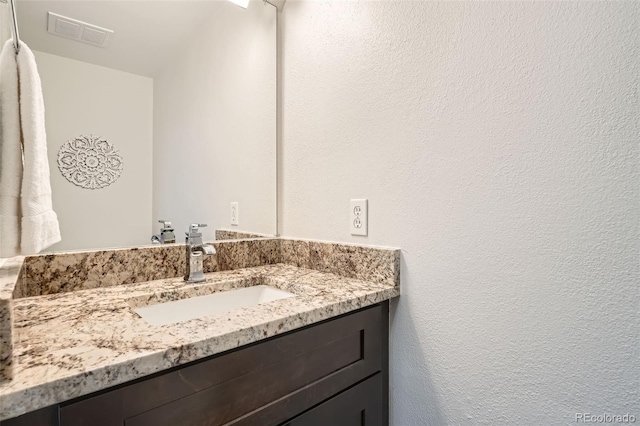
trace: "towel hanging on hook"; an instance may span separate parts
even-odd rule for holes
[[[16,55],[12,41],[7,40],[0,53],[0,118],[2,122],[0,137],[0,235],[0,257],[35,254],[60,241],[59,223],[52,206],[52,198],[47,150],[44,103],[40,79],[34,55],[27,45],[22,42],[20,53]]]

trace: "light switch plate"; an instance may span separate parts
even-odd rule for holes
[[[230,219],[231,225],[238,226],[239,224],[239,203],[237,202],[231,202],[230,217]]]
[[[350,231],[351,235],[366,236],[368,232],[368,203],[367,199],[352,199],[350,203]]]

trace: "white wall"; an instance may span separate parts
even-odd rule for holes
[[[276,79],[275,8],[254,0],[246,10],[228,2],[220,2],[215,14],[174,59],[154,80],[153,224],[159,219],[172,220],[179,240],[191,222],[207,223],[209,227],[203,230],[206,239],[214,239],[214,228],[230,228],[230,202],[239,201],[240,219],[238,230],[270,234],[275,234],[276,203],[275,199],[276,173],[275,141]]]
[[[392,312],[391,349],[392,425],[548,425],[575,424],[575,412],[635,414],[640,420],[639,221],[640,210],[638,146],[639,10],[638,2],[392,2],[288,1],[283,14],[283,155],[280,161],[282,234],[289,236],[397,246],[402,248],[402,296]],[[348,233],[349,198],[369,198],[369,237],[351,237]]]
[[[6,41],[12,37],[11,32],[11,16],[8,4],[0,6],[0,43],[3,47]]]
[[[123,72],[36,51],[36,59],[42,83],[45,104],[46,126],[54,210],[57,214],[60,222],[62,241],[52,246],[48,251],[71,250],[149,244],[152,233],[151,218],[152,172],[152,131],[153,81],[149,78]],[[86,134],[103,137],[115,146],[123,157],[124,169],[119,179],[110,186],[95,190],[80,188],[67,181],[58,169],[57,160],[58,149],[68,140]]]

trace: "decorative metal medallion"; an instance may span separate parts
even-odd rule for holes
[[[92,189],[98,189],[110,185],[118,179],[123,169],[123,160],[118,150],[111,144],[102,138],[90,136],[80,136],[67,142],[61,146],[58,155],[58,167],[63,176],[70,182],[83,188]]]

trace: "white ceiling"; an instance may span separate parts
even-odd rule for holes
[[[239,7],[229,2],[218,0],[174,0],[170,1],[148,0],[125,1],[117,0],[102,1],[86,0],[61,1],[55,0],[18,0],[16,7],[18,18],[20,37],[31,49],[137,74],[149,77],[153,77],[182,45],[189,43],[190,35],[202,26],[212,13],[222,7]],[[115,31],[107,48],[95,46],[52,34],[47,32],[47,15],[49,11]]]

